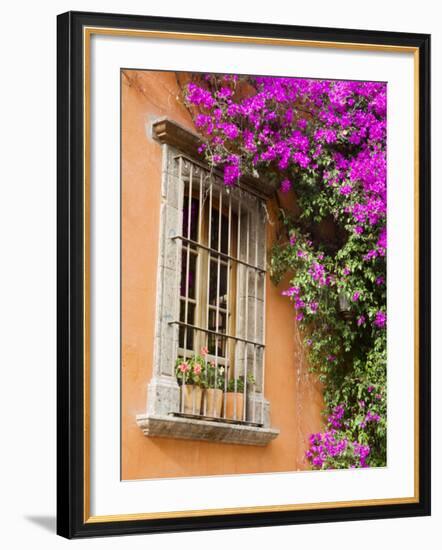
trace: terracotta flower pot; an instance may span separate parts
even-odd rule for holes
[[[205,396],[204,413],[206,416],[218,418],[221,417],[222,408],[223,400],[223,390],[219,389],[210,388],[205,390]]]
[[[184,399],[184,414],[193,414],[198,415],[201,413],[202,395],[202,391],[201,387],[193,385],[185,384],[181,389],[182,395],[182,399]]]
[[[226,418],[241,421],[243,421],[244,394],[237,392],[226,392],[225,395],[225,414]]]

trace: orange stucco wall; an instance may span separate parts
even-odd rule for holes
[[[159,144],[150,138],[147,130],[152,120],[166,116],[193,130],[191,118],[181,101],[175,72],[123,71],[122,77],[122,479],[130,479],[287,471],[303,469],[307,467],[304,457],[308,435],[321,428],[322,396],[320,386],[308,370],[292,308],[288,300],[280,295],[284,284],[277,288],[267,278],[266,339],[266,366],[265,395],[271,401],[271,425],[280,429],[280,435],[266,447],[254,447],[207,442],[145,437],[135,421],[135,416],[146,411],[147,387],[152,374],[160,203],[161,161],[161,149]],[[268,207],[275,220],[275,224],[268,227],[269,244],[274,239],[276,227],[276,207],[270,200]]]

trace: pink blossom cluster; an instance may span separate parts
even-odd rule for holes
[[[363,234],[370,226],[380,227],[378,243],[366,260],[385,255],[386,245],[385,217],[386,213],[386,84],[377,82],[340,81],[271,77],[251,77],[247,80],[253,84],[253,92],[242,92],[237,89],[238,77],[234,75],[208,75],[201,85],[191,82],[188,86],[186,97],[188,103],[203,110],[196,118],[196,125],[205,135],[210,146],[213,162],[223,168],[226,184],[230,185],[244,173],[263,166],[273,165],[281,174],[281,190],[285,192],[294,185],[292,174],[300,169],[314,171],[320,170],[320,161],[323,154],[331,151],[331,162],[322,173],[324,184],[333,187],[337,194],[348,199],[356,233]],[[354,147],[354,151],[345,154],[341,152],[343,144]],[[211,89],[206,84],[215,79],[218,85]],[[233,160],[230,155],[233,151],[239,156]]]
[[[311,434],[309,438],[310,447],[306,454],[306,456],[314,467],[318,468],[322,468],[329,458],[338,456],[346,451],[348,444],[348,440],[345,438],[340,439],[336,437],[336,430],[331,430],[326,432]]]
[[[346,457],[351,468],[368,466],[367,460],[371,450],[370,446],[361,444],[356,441],[352,441],[342,434],[341,429],[345,424],[343,419],[345,412],[345,408],[342,404],[335,407],[328,419],[328,429],[324,432],[314,433],[309,436],[309,447],[305,454],[312,466],[317,469],[328,469],[333,467],[333,460],[339,458]],[[371,420],[379,421],[374,417],[379,415],[372,415]]]
[[[264,171],[280,175],[279,189],[285,194],[295,187],[299,173],[321,178],[324,186],[336,193],[339,215],[346,214],[348,225],[353,227],[354,234],[362,239],[369,235],[371,244],[361,258],[365,262],[374,262],[385,257],[387,248],[386,215],[387,198],[386,175],[386,131],[387,89],[385,83],[272,77],[240,77],[236,75],[206,75],[200,83],[190,82],[186,93],[187,103],[199,112],[195,116],[195,124],[205,138],[205,153],[209,161],[223,170],[225,185],[236,185],[243,174],[255,174]],[[309,274],[319,287],[330,283],[323,265],[309,256],[305,250],[297,249],[299,259],[311,259]],[[375,328],[384,328],[386,323],[385,313],[379,312],[374,321]],[[367,318],[360,314],[357,320],[358,326],[364,326]],[[298,319],[304,318],[303,306],[298,301]],[[353,301],[360,299],[356,292],[353,296]]]
[[[367,459],[371,451],[370,446],[361,444],[355,441],[353,444],[353,449],[354,455],[357,459],[357,463],[353,467],[359,466],[363,468],[368,467]]]

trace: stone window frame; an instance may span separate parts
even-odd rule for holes
[[[137,415],[136,421],[145,435],[149,436],[204,440],[251,445],[266,445],[278,435],[280,431],[270,426],[270,405],[264,394],[265,354],[264,350],[255,366],[256,380],[254,391],[247,395],[247,416],[254,419],[253,424],[227,422],[188,418],[177,415],[180,405],[180,390],[175,376],[174,367],[178,352],[178,327],[175,323],[179,318],[182,242],[177,238],[181,233],[184,186],[177,173],[177,159],[181,158],[183,162],[189,162],[205,171],[210,170],[202,161],[198,148],[201,143],[198,136],[170,119],[164,118],[153,123],[151,127],[151,139],[158,141],[162,149],[160,233],[157,278],[155,340],[152,376],[148,385],[146,414]],[[249,181],[242,179],[239,185],[230,190],[232,203],[239,204],[253,221],[254,227],[253,237],[256,241],[256,264],[265,267],[266,259],[265,200],[275,190],[270,186],[257,180]],[[262,288],[246,283],[246,274],[251,275],[244,265],[238,264],[238,284],[236,289],[240,305],[240,311],[247,309],[254,314],[246,316],[236,313],[236,337],[243,337],[250,329],[245,325],[255,319],[254,336],[265,345],[265,274],[261,279]],[[239,366],[237,372],[241,372],[245,354],[235,356]],[[245,242],[241,242],[241,256],[245,253]],[[256,332],[256,318],[258,318],[258,332]],[[255,306],[257,310],[256,317],[254,311]]]

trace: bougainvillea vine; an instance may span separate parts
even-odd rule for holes
[[[323,382],[326,411],[325,431],[311,435],[306,457],[313,468],[321,469],[351,467],[383,466],[386,462],[386,256],[387,247],[386,126],[387,92],[385,83],[266,77],[242,77],[235,75],[194,76],[187,87],[185,96],[204,141],[200,151],[211,165],[223,171],[225,186],[236,185],[243,175],[266,180],[283,193],[295,192],[300,214],[283,212],[281,218],[286,230],[273,247],[270,259],[271,276],[277,284],[285,273],[291,273],[291,286],[282,292],[293,302],[296,318],[301,328],[311,367]]]

